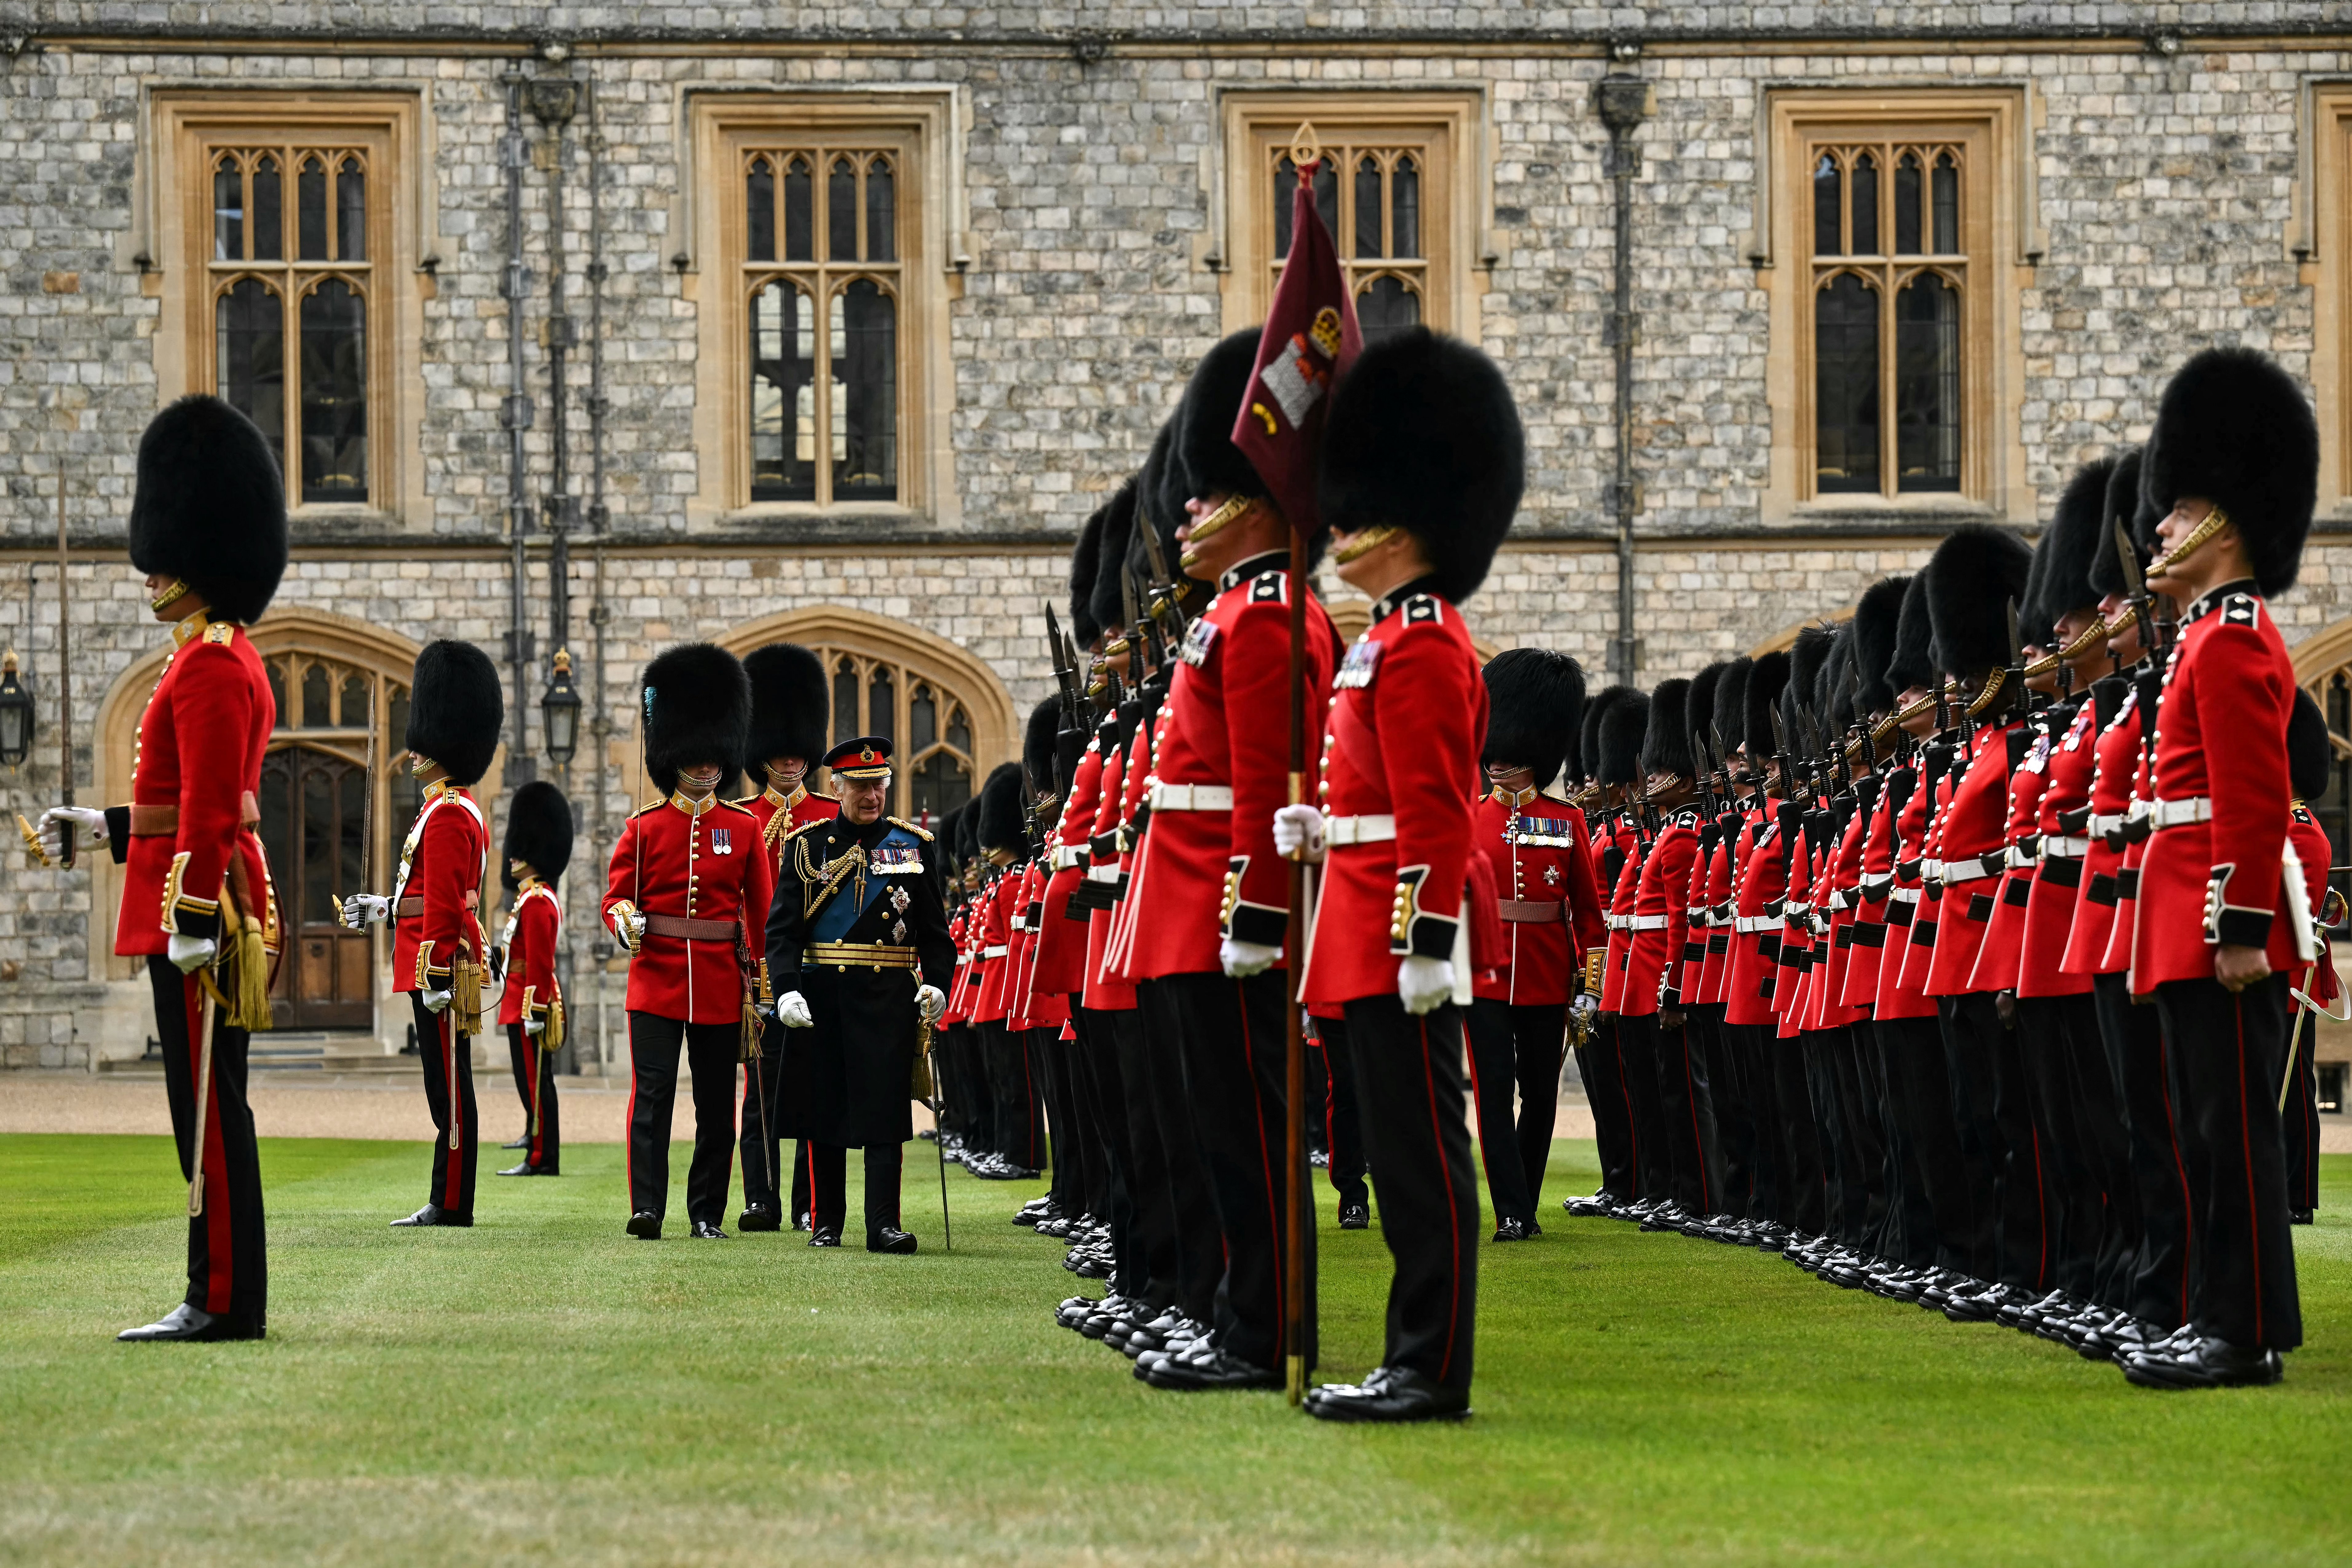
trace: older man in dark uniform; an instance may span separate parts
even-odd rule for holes
[[[891,773],[887,739],[866,736],[839,744],[824,759],[841,795],[839,816],[796,829],[786,839],[767,927],[768,970],[784,1037],[780,1051],[790,1135],[811,1142],[812,1247],[838,1247],[845,1214],[845,1149],[864,1149],[866,1247],[869,1252],[913,1254],[918,1240],[900,1226],[899,1191],[904,1143],[913,1137],[910,1083],[931,1026],[940,1016],[955,958],[931,834],[884,814]]]

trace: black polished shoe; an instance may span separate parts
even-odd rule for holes
[[[918,1240],[914,1235],[891,1226],[867,1231],[866,1248],[869,1253],[882,1253],[897,1255],[909,1255],[918,1251]]]
[[[1344,1203],[1339,1206],[1338,1219],[1339,1227],[1345,1230],[1360,1230],[1369,1228],[1371,1219],[1370,1205],[1365,1203]]]
[[[795,1232],[804,1232],[812,1229],[812,1217],[808,1212],[803,1211],[793,1216],[792,1227]]]
[[[1515,1216],[1504,1218],[1499,1222],[1492,1238],[1495,1243],[1518,1242],[1526,1239],[1529,1233],[1528,1222]]]
[[[2267,1348],[2237,1346],[2212,1336],[2195,1338],[2169,1354],[2151,1349],[2130,1354],[2123,1360],[2122,1369],[2127,1380],[2141,1386],[2174,1389],[2271,1385],[2283,1379],[2283,1363],[2278,1352]]]
[[[1305,1402],[1308,1414],[1319,1419],[1340,1422],[1399,1423],[1436,1419],[1461,1420],[1471,1414],[1465,1393],[1446,1389],[1412,1369],[1384,1366],[1375,1370],[1361,1384],[1323,1384],[1309,1393]]]
[[[739,1215],[738,1226],[739,1232],[751,1233],[756,1232],[768,1233],[780,1232],[782,1227],[781,1215],[776,1209],[764,1205],[747,1206]]]
[[[126,1330],[116,1336],[120,1342],[201,1342],[263,1339],[267,1330],[259,1324],[248,1325],[241,1320],[226,1315],[215,1315],[183,1302],[163,1319],[142,1327]]]
[[[2309,1226],[2315,1224],[2315,1211],[2310,1208],[2296,1208],[2290,1211],[2290,1225]]]
[[[473,1224],[471,1216],[459,1217],[437,1205],[427,1204],[408,1216],[390,1222],[391,1227],[415,1227],[436,1226],[467,1227]]]
[[[716,1223],[705,1221],[693,1221],[690,1226],[690,1237],[699,1239],[730,1239],[729,1234]]]
[[[502,1143],[499,1148],[506,1151],[512,1151],[529,1148],[530,1141],[528,1134],[514,1140]]]
[[[651,1211],[639,1211],[634,1213],[627,1223],[626,1231],[629,1236],[641,1239],[660,1239],[663,1216]]]
[[[1278,1371],[1255,1365],[1213,1345],[1201,1354],[1162,1359],[1144,1377],[1152,1387],[1173,1390],[1198,1391],[1215,1389],[1278,1389],[1284,1386],[1284,1375]]]
[[[499,1175],[522,1177],[558,1174],[555,1170],[533,1165],[527,1162],[510,1167],[499,1170],[495,1173]]]
[[[1593,1217],[1605,1216],[1621,1205],[1621,1201],[1617,1195],[1605,1187],[1591,1194],[1570,1197],[1563,1201],[1561,1207],[1571,1215],[1580,1217]]]
[[[831,1226],[814,1226],[811,1232],[808,1246],[812,1247],[839,1247],[842,1244],[840,1227]]]
[[[1681,1229],[1687,1222],[1688,1216],[1674,1203],[1667,1201],[1661,1204],[1643,1216],[1639,1228],[1645,1233]]]

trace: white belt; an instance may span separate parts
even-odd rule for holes
[[[1115,862],[1099,865],[1090,865],[1086,871],[1086,879],[1090,881],[1108,884],[1117,882],[1120,874],[1119,868]]]
[[[2087,854],[2090,843],[2088,837],[2045,837],[2042,841],[2042,853],[2044,859],[2069,859],[2079,858]]]
[[[1005,956],[1009,952],[1009,944],[986,945],[982,949],[980,956],[983,959],[991,959]]]
[[[1847,892],[1842,889],[1833,891],[1828,904],[1828,909],[1835,913],[1849,910],[1853,906]]]
[[[2023,868],[2032,867],[2037,863],[2043,852],[2044,847],[2039,846],[2032,851],[2028,851],[2018,846],[2012,845],[2007,849],[2005,862],[2007,868]]]
[[[1801,921],[1811,911],[1813,906],[1809,902],[1788,901],[1783,904],[1783,919],[1790,921]]]
[[[1922,892],[1920,889],[1906,886],[1891,889],[1890,897],[1894,901],[1916,904],[1921,900]]]
[[[1326,843],[1332,846],[1350,846],[1391,841],[1396,837],[1396,820],[1393,815],[1379,814],[1359,816],[1327,817],[1325,824]]]
[[[2151,816],[2152,803],[2148,798],[2134,796],[2125,815],[2126,822],[2142,820]]]
[[[1864,875],[1860,879],[1859,890],[1864,894],[1874,893],[1887,888],[1893,881],[1892,872],[1881,874]]]
[[[2126,814],[2123,813],[2095,814],[2090,816],[2087,824],[2091,836],[2102,836],[2118,830],[2125,825]]]
[[[1150,785],[1149,799],[1154,812],[1229,811],[1233,808],[1234,797],[1231,786],[1213,784],[1172,784],[1156,781]]]
[[[1086,864],[1088,851],[1076,846],[1055,846],[1052,852],[1051,866],[1056,871],[1081,867]]]
[[[2006,852],[1948,862],[1938,862],[1938,876],[1943,886],[1949,887],[2000,874],[2007,867]]]
[[[1623,917],[1621,929],[1631,931],[1651,931],[1666,929],[1669,923],[1669,916],[1660,915],[1637,915]]]
[[[1920,875],[1923,883],[1931,884],[1940,881],[1944,863],[1939,859],[1923,858],[1920,863]]]
[[[2167,827],[2209,822],[2212,816],[2211,800],[2207,797],[2190,797],[2178,800],[2158,800],[2152,803],[2148,814],[2155,828],[2161,830]]]
[[[1755,934],[1780,930],[1783,922],[1779,919],[1767,916],[1743,916],[1735,918],[1735,931],[1740,934]]]

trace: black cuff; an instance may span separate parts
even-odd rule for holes
[[[1233,910],[1224,935],[1231,940],[1271,947],[1282,946],[1287,933],[1288,911],[1269,907],[1247,903],[1236,903]]]
[[[2235,945],[2260,948],[2266,946],[2274,914],[2268,912],[2225,907],[2219,913],[2213,924],[2213,940],[2220,945]]]
[[[182,907],[173,911],[173,930],[178,935],[218,941],[221,930],[221,918],[217,910],[200,911]]]
[[[113,863],[120,865],[125,863],[130,837],[130,807],[126,805],[106,807],[104,813],[110,850]]]

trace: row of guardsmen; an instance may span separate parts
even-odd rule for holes
[[[1607,891],[1606,942],[1591,942],[1576,1053],[1595,1115],[1604,1184],[1568,1209],[1777,1252],[1830,1282],[2058,1341],[2160,1389],[2272,1384],[2302,1338],[2291,1224],[2308,1222],[2316,1199],[2315,1017],[2337,994],[2326,936],[2343,911],[2328,887],[2330,840],[2310,813],[2334,765],[2326,723],[2295,673],[2267,601],[2293,584],[2316,494],[2317,432],[2304,392],[2258,353],[2220,348],[2193,356],[2167,386],[2149,440],[2074,474],[2035,549],[1990,526],[1955,529],[1919,574],[1871,585],[1847,620],[1805,627],[1790,650],[1712,664],[1692,679],[1599,691],[1574,720],[1581,836]]]

